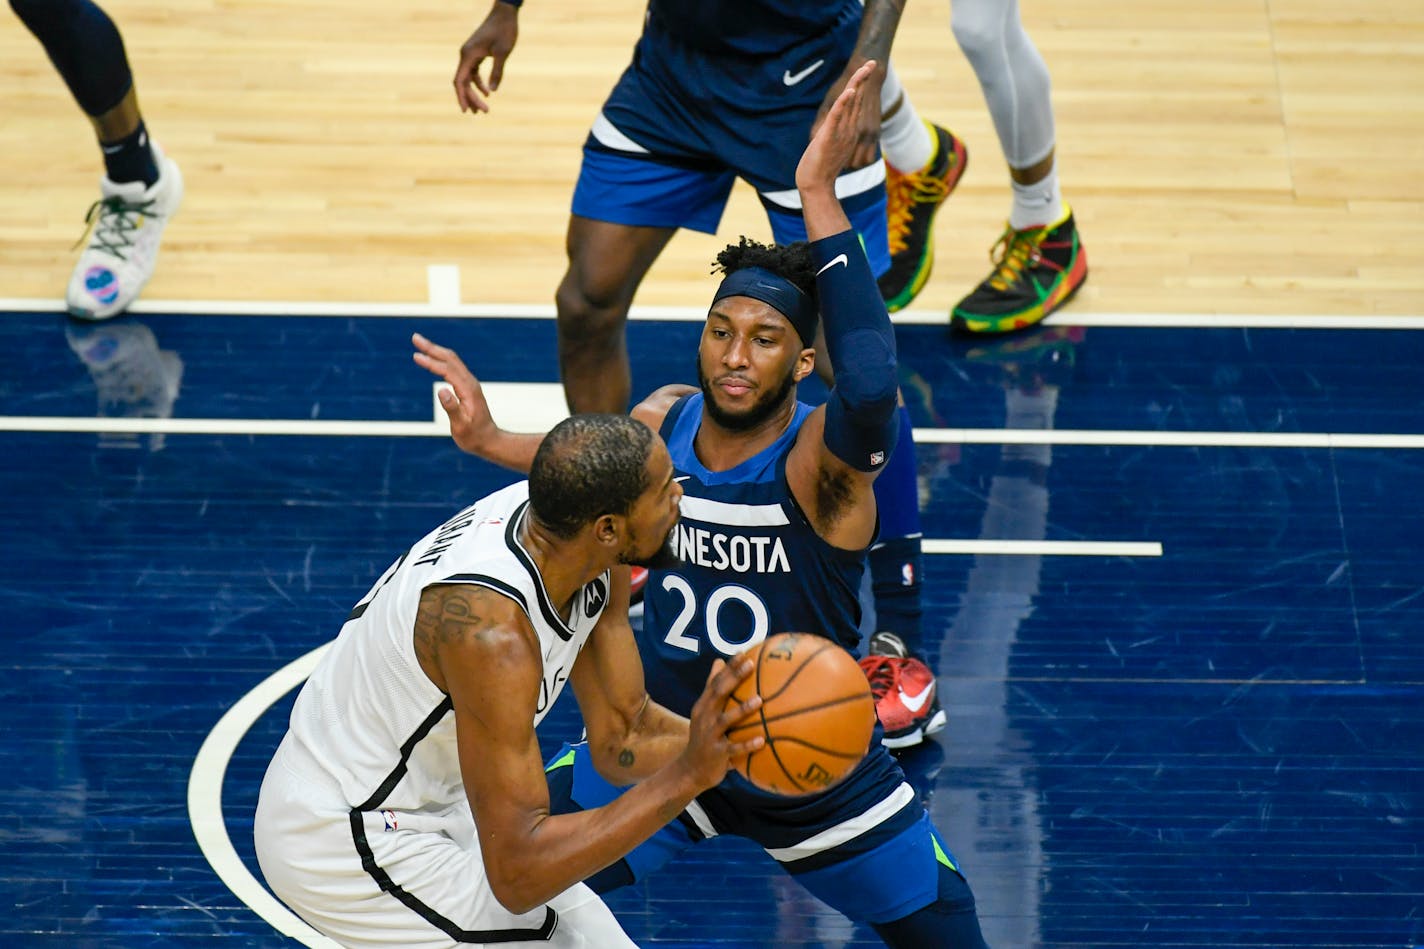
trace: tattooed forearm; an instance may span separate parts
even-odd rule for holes
[[[866,0],[857,46],[857,54],[867,60],[874,59],[883,66],[889,58],[891,47],[904,7],[904,0]]]

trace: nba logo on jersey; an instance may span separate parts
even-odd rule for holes
[[[390,832],[396,830],[398,826],[396,815],[392,810],[382,810],[381,813],[384,823],[384,832]]]

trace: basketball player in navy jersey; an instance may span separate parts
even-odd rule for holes
[[[851,75],[869,60],[878,64],[863,80],[866,107],[856,121],[856,148],[837,179],[836,191],[877,275],[890,271],[884,165],[879,159],[881,86],[904,0],[650,0],[644,29],[629,65],[604,104],[586,141],[567,234],[568,267],[556,293],[561,377],[570,411],[625,412],[632,394],[624,333],[628,310],[643,278],[679,227],[715,233],[735,178],[741,177],[757,189],[777,244],[790,244],[807,236],[794,173],[810,133]],[[871,587],[878,627],[917,642],[920,619],[920,531],[914,450],[908,413],[900,410],[901,446],[874,487],[881,513],[882,535],[871,555]],[[463,46],[453,84],[462,110],[484,113],[516,42],[519,0],[495,0],[487,17]],[[945,725],[932,674],[911,690],[926,701],[910,710],[900,702],[899,678],[888,687],[873,679],[888,741],[895,747],[911,746]],[[487,58],[491,62],[488,80],[479,71]]]
[[[896,350],[892,327],[861,244],[836,195],[836,178],[856,147],[866,65],[849,81],[804,153],[795,175],[811,244],[769,247],[745,240],[718,255],[724,275],[708,314],[698,352],[699,387],[667,386],[638,405],[632,414],[664,434],[683,493],[676,545],[682,566],[651,571],[639,644],[651,696],[674,710],[687,710],[711,664],[784,629],[818,632],[850,648],[859,638],[857,593],[878,522],[873,484],[898,439]],[[877,742],[849,777],[824,793],[790,799],[762,792],[735,774],[702,795],[652,841],[588,880],[597,892],[615,888],[655,870],[681,849],[710,836],[729,834],[752,838],[819,899],[875,929],[892,947],[984,947],[970,887],[890,753]],[[440,397],[461,448],[518,470],[526,469],[542,436],[508,433],[495,426],[477,382],[455,353],[416,335],[415,362],[452,384]],[[571,810],[600,806],[623,792],[604,779],[581,744],[563,751],[550,766],[551,797]],[[796,399],[796,384],[814,370],[813,341],[822,312],[836,383],[826,404],[812,409]]]

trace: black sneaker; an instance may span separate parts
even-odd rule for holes
[[[902,173],[886,162],[887,220],[891,266],[879,279],[879,288],[888,311],[894,312],[907,306],[923,288],[931,273],[934,255],[932,222],[937,211],[956,186],[967,166],[967,151],[963,143],[942,127],[926,122],[935,143],[934,153],[925,167],[916,172]]]
[[[1052,224],[1018,230],[1008,227],[991,250],[994,270],[985,281],[954,308],[951,315],[951,330],[971,334],[994,334],[1010,332],[1036,324],[1070,299],[1087,278],[1087,263],[1071,211],[1065,204],[1063,216]]]

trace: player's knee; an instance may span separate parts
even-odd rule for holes
[[[961,49],[971,62],[992,55],[1003,46],[1003,14],[997,2],[989,4],[977,3],[972,0],[956,0],[951,9],[951,29]]]
[[[557,323],[559,338],[562,343],[583,346],[603,344],[610,345],[619,338],[626,321],[629,301],[626,295],[610,287],[599,286],[580,279],[571,272],[561,283],[556,293]]]

